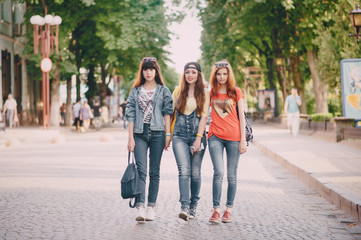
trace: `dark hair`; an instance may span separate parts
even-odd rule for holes
[[[184,67],[184,71],[188,69],[190,65],[194,65],[197,71],[198,70],[200,73],[201,71],[201,66],[196,62],[191,62],[187,63]]]
[[[184,112],[188,98],[188,95],[189,85],[185,78],[185,71],[190,67],[188,66],[193,65],[197,68],[196,70],[198,71],[197,80],[195,84],[194,94],[195,100],[196,98],[197,112],[199,116],[203,112],[203,108],[205,100],[205,93],[203,81],[203,76],[200,70],[201,69],[199,64],[195,62],[190,62],[185,65],[183,74],[182,75],[180,82],[180,92],[177,100],[177,104],[176,109],[181,112]]]
[[[138,72],[135,83],[133,84],[132,88],[137,87],[144,84],[146,80],[145,79],[143,75],[143,70],[154,69],[155,69],[156,73],[155,78],[155,82],[156,80],[157,84],[164,85],[163,79],[160,68],[157,61],[153,61],[147,60],[146,61],[142,60],[140,64]]]

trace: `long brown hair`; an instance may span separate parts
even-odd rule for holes
[[[137,87],[144,84],[146,80],[145,79],[143,75],[143,70],[151,69],[155,69],[156,72],[155,79],[156,82],[161,85],[164,85],[163,76],[162,76],[160,67],[158,64],[157,60],[154,58],[151,59],[155,59],[154,61],[152,60],[147,60],[151,58],[145,58],[141,61],[139,68],[135,82],[132,87],[131,89],[134,89],[132,88]]]
[[[194,96],[196,100],[197,109],[197,113],[199,116],[203,112],[203,108],[205,100],[205,93],[202,74],[199,70],[198,73],[196,84],[195,82]],[[185,71],[184,71],[180,80],[180,92],[178,98],[175,96],[177,99],[177,105],[176,107],[177,111],[182,112],[180,113],[184,112],[186,105],[188,97],[189,85],[185,78]]]
[[[218,62],[213,65],[212,70],[210,77],[211,89],[211,96],[214,96],[218,94],[219,86],[216,76],[219,69],[225,68],[227,69],[228,77],[226,84],[227,90],[227,95],[228,97],[234,99],[237,103],[237,100],[234,92],[235,92],[236,83],[233,71],[231,66],[229,62],[225,60],[223,60]]]

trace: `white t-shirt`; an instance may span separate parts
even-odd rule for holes
[[[138,97],[138,103],[140,106],[144,114],[144,117],[143,122],[146,123],[150,123],[152,117],[153,107],[152,102],[153,104],[153,97],[156,89],[148,90],[147,90],[142,87],[141,86],[141,91]]]
[[[14,99],[8,99],[5,101],[4,108],[5,108],[9,110],[15,110],[17,106],[16,100]]]

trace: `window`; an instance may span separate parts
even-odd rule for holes
[[[1,10],[1,17],[0,15],[1,20],[6,21],[4,22],[10,23],[11,21],[10,22],[11,14],[11,0],[6,0],[5,2],[1,2],[1,6],[0,4]]]

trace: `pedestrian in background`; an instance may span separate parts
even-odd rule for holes
[[[120,106],[122,111],[122,114],[123,126],[125,130],[127,127],[126,111],[127,100],[125,100]]]
[[[299,117],[300,119],[300,114],[299,107],[302,103],[301,97],[299,96],[296,88],[292,88],[291,93],[291,94],[286,97],[284,108],[285,113],[287,116],[287,126],[293,136],[296,137],[298,134],[300,122]]]
[[[76,103],[73,105],[72,114],[73,114],[74,126],[76,127],[76,131],[80,131],[80,127],[82,126],[82,121],[80,119],[80,110],[82,107],[80,99],[78,99]]]
[[[101,108],[101,113],[102,123],[107,124],[108,124],[109,120],[109,111],[107,106],[105,105],[104,104]]]
[[[80,110],[80,115],[79,117],[82,122],[83,122],[83,127],[85,133],[89,128],[90,124],[90,121],[93,117],[93,115],[90,107],[87,100],[85,100],[83,104],[81,109]]]
[[[172,146],[178,168],[178,177],[180,196],[181,210],[179,214],[180,218],[187,221],[195,217],[196,213],[196,209],[198,204],[201,185],[201,166],[207,142],[205,132],[209,106],[209,92],[205,90],[200,65],[195,62],[186,63],[180,82],[180,87],[177,87],[173,94],[174,109],[176,117],[173,133]]]
[[[63,103],[60,108],[60,115],[61,119],[60,120],[60,124],[63,125],[65,124],[65,117],[66,109],[66,105],[67,104]]]
[[[224,162],[223,153],[225,148],[227,156],[226,159],[228,187],[227,192],[226,210],[224,212],[222,218],[222,222],[226,223],[232,221],[232,210],[237,188],[237,171],[240,154],[247,152],[247,145],[245,135],[244,98],[242,91],[236,87],[236,83],[232,69],[230,65],[227,61],[222,61],[217,63],[213,66],[210,78],[211,88],[210,94],[212,111],[211,112],[211,121],[208,136],[209,151],[211,158],[214,170],[212,190],[213,192],[213,213],[209,221],[217,223],[220,218],[220,205],[222,189],[222,182],[224,174]],[[237,102],[238,104],[238,115],[237,112]]]
[[[159,187],[160,171],[160,165],[163,149],[167,150],[169,146],[171,138],[170,129],[170,116],[172,113],[172,99],[170,91],[164,84],[162,74],[156,58],[152,57],[146,57],[141,61],[135,83],[133,85],[127,100],[126,115],[128,122],[128,129],[129,133],[128,140],[128,151],[134,151],[134,154],[139,175],[139,182],[141,193],[136,206],[138,210],[136,218],[137,222],[146,220],[151,221],[155,219],[155,210]],[[145,189],[148,163],[147,156],[148,148],[149,150],[149,182],[147,210],[145,210]]]
[[[94,103],[92,110],[94,117],[92,121],[93,124],[97,132],[98,131],[99,131],[101,127],[102,121],[101,112],[102,110],[100,104],[99,106],[99,101],[96,100]]]
[[[3,115],[6,116],[7,121],[8,119],[9,128],[15,127],[16,122],[18,122],[17,111],[17,103],[15,99],[14,100],[12,94],[8,94],[8,97],[4,104],[3,109]]]

